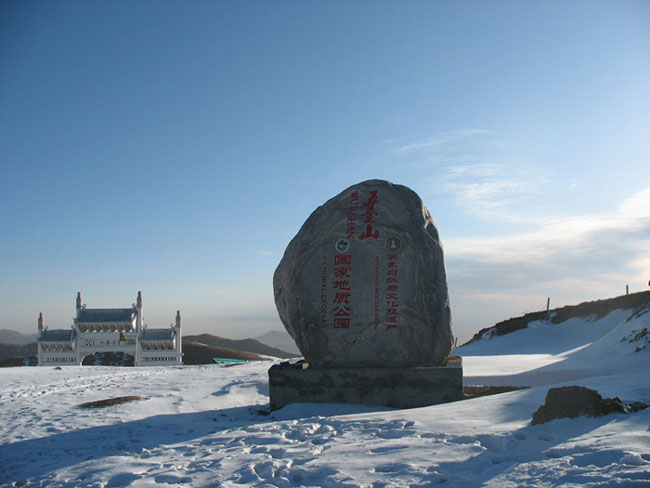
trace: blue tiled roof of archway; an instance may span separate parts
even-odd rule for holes
[[[77,323],[107,323],[132,322],[136,315],[136,311],[132,308],[126,309],[82,309],[79,313],[77,320]]]
[[[42,342],[69,342],[73,340],[74,334],[74,329],[55,329],[53,330],[43,330],[39,340]]]
[[[172,340],[174,335],[174,330],[170,328],[168,329],[152,329],[146,328],[141,332],[140,340],[145,341],[153,341]]]

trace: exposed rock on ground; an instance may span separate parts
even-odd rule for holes
[[[100,408],[116,405],[122,404],[135,401],[144,400],[149,398],[138,396],[123,396],[121,397],[116,397],[98,401],[88,402],[79,405],[80,408],[85,408],[89,409]]]
[[[561,418],[574,418],[583,415],[594,417],[603,416],[614,412],[626,413],[626,409],[619,398],[603,398],[597,391],[580,386],[565,386],[567,387],[552,388],[548,391],[545,402],[533,415],[531,424],[535,425]]]
[[[492,395],[530,388],[526,386],[481,386],[464,386],[463,389],[464,395],[464,399],[468,400],[469,399],[476,398],[484,396]]]

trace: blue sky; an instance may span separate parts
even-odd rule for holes
[[[496,321],[545,307],[547,295],[555,306],[623,294],[627,283],[633,292],[647,289],[650,272],[650,3],[644,1],[496,2],[359,2],[1,1],[0,6],[0,327],[33,333],[41,310],[51,328],[70,326],[77,290],[89,307],[128,307],[142,289],[146,321],[151,327],[170,324],[180,308],[187,333],[207,332],[228,337],[244,337],[282,328],[273,304],[272,275],[286,246],[313,209],[351,184],[375,177],[406,185],[420,194],[437,223],[444,246],[455,332],[461,341]]]

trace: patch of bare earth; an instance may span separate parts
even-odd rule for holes
[[[134,396],[124,396],[120,397],[116,397],[97,401],[89,402],[84,403],[79,405],[80,408],[85,408],[89,409],[100,408],[127,403],[135,401],[145,400],[149,398],[146,397]]]
[[[476,398],[484,396],[497,394],[529,388],[530,387],[524,386],[463,386],[464,395],[464,399],[469,399]]]

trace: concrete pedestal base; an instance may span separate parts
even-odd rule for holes
[[[413,408],[455,401],[463,399],[462,359],[458,356],[450,357],[445,366],[438,367],[382,368],[311,368],[304,362],[294,364],[282,363],[269,368],[270,405],[272,411],[294,402],[339,403],[353,403],[386,406],[397,408]]]

